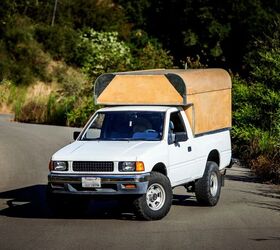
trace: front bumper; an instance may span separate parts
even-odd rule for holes
[[[107,195],[134,195],[145,194],[147,190],[150,173],[130,175],[84,175],[70,174],[50,173],[48,176],[48,182],[51,193],[62,194],[85,195],[98,195],[102,196]],[[82,177],[97,177],[101,179],[101,187],[97,188],[82,188]],[[135,188],[127,188],[127,184],[135,185]]]

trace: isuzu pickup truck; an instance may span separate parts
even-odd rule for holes
[[[137,215],[145,220],[155,220],[163,218],[169,211],[172,203],[172,188],[183,185],[189,191],[195,192],[197,202],[203,205],[215,206],[219,200],[225,168],[231,165],[231,142],[230,138],[231,116],[231,80],[229,74],[221,69],[203,69],[201,70],[155,70],[102,74],[95,83],[94,97],[97,104],[101,104],[107,107],[99,109],[89,120],[81,132],[74,132],[74,142],[61,149],[52,156],[49,166],[50,172],[48,178],[48,192],[49,202],[58,205],[63,203],[66,199],[84,196],[91,198],[98,196],[110,198],[122,197],[131,200]]]

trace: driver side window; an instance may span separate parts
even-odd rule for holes
[[[101,113],[98,113],[95,119],[92,123],[91,125],[84,136],[84,139],[91,140],[97,139],[100,138],[101,133],[101,129],[103,125],[105,115]]]
[[[184,132],[186,132],[186,129],[180,111],[178,111],[170,114],[169,130],[168,135],[168,141],[170,145],[174,140],[175,133]]]

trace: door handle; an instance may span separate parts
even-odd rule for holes
[[[188,146],[188,152],[191,152],[192,151],[192,147],[190,146]]]

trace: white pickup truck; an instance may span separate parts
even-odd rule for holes
[[[169,212],[172,202],[172,188],[182,185],[189,191],[194,191],[198,202],[203,205],[215,206],[219,200],[225,169],[231,162],[231,142],[230,137],[231,115],[231,81],[227,72],[220,69],[205,69],[203,70],[162,70],[142,71],[108,74],[100,75],[95,84],[95,99],[96,103],[110,106],[98,110],[90,119],[81,132],[74,132],[74,142],[61,149],[52,156],[49,167],[50,171],[48,178],[48,193],[49,201],[57,205],[63,203],[65,197],[85,197],[103,196],[110,197],[118,195],[132,200],[137,216],[147,220],[154,220],[163,218]]]

